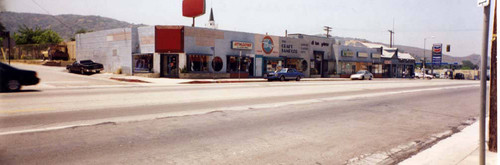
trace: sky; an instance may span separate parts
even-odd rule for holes
[[[209,18],[210,7],[214,10],[215,21],[219,29],[284,36],[287,29],[288,33],[323,34],[323,26],[331,26],[334,36],[361,38],[376,42],[389,43],[390,37],[388,30],[392,30],[394,24],[395,38],[395,44],[424,48],[424,38],[435,35],[435,39],[427,39],[426,49],[430,49],[433,43],[450,44],[452,52],[444,54],[455,56],[466,56],[474,53],[480,54],[482,41],[483,9],[477,6],[477,0],[206,0],[206,14],[196,18],[196,26],[204,27]],[[182,16],[182,0],[0,0],[7,11],[20,12],[50,14],[54,15],[63,14],[97,15],[137,24],[158,25],[191,25],[193,20]]]

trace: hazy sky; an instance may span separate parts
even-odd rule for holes
[[[220,29],[269,34],[283,36],[286,30],[290,33],[321,34],[325,25],[333,27],[333,35],[337,36],[362,38],[377,42],[389,43],[389,31],[393,26],[393,20],[395,20],[395,44],[419,47],[423,47],[424,37],[434,36],[437,38],[428,40],[426,48],[430,49],[432,43],[452,44],[452,52],[447,54],[455,56],[465,56],[481,52],[481,38],[483,13],[482,8],[477,7],[477,0],[244,0],[207,0],[207,13],[196,19],[196,26],[205,26],[208,20],[210,7],[214,9],[215,20]],[[7,11],[48,14],[41,8],[45,9],[51,14],[65,14],[98,15],[138,24],[141,23],[151,25],[191,25],[192,19],[182,17],[182,0],[3,0]],[[35,2],[41,6],[37,6]]]

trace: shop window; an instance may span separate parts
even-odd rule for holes
[[[152,54],[148,54],[146,55],[133,55],[133,69],[134,73],[148,73],[152,72],[153,64],[153,56]]]
[[[342,62],[340,63],[341,67],[341,74],[348,74],[346,75],[354,74],[356,70],[356,64],[353,62]]]
[[[277,71],[281,70],[282,68],[282,60],[280,60],[268,59],[266,63],[266,68],[268,72]]]
[[[215,57],[212,61],[212,68],[213,68],[215,72],[217,72],[221,71],[221,70],[223,67],[223,62],[222,58],[218,57]]]
[[[251,72],[253,69],[253,65],[252,58],[248,57],[230,56],[229,55],[227,61],[228,69],[227,67],[228,72]]]
[[[208,62],[209,56],[203,55],[188,55],[188,61],[189,67],[188,65],[189,71],[194,72],[208,72]]]
[[[301,71],[303,72],[307,70],[308,65],[306,60],[303,60],[302,63],[301,68],[302,70]]]
[[[298,70],[300,72],[304,71],[303,70],[301,66],[301,59],[286,59],[286,68],[292,68]]]

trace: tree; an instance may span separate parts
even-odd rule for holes
[[[478,66],[474,64],[470,61],[469,60],[465,60],[463,61],[462,62],[462,69],[468,70],[478,68]]]
[[[63,39],[55,32],[49,29],[42,30],[40,27],[35,27],[34,29],[30,28],[25,25],[23,25],[23,26],[19,28],[18,33],[14,33],[14,39],[16,43],[16,44],[20,45],[29,44],[57,44],[63,41]]]
[[[75,32],[74,36],[71,38],[70,39],[71,41],[75,41],[76,39],[76,35],[79,34],[83,34],[89,32],[94,32],[92,30],[88,30],[81,28],[83,29],[79,29],[79,30]]]
[[[1,33],[6,32],[6,29],[0,21],[0,34],[3,34]],[[0,46],[3,46],[3,43],[2,45],[3,41],[3,36],[0,36]]]

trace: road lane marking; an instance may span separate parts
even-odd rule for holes
[[[92,126],[101,124],[106,123],[120,123],[135,122],[152,120],[171,117],[180,117],[185,116],[200,115],[209,113],[217,111],[239,111],[260,109],[269,108],[273,108],[301,104],[305,104],[327,102],[331,101],[348,100],[350,99],[361,98],[383,96],[398,94],[411,93],[449,89],[454,89],[474,87],[479,87],[479,85],[465,85],[461,86],[443,87],[409,90],[403,91],[383,92],[368,94],[363,94],[347,96],[340,96],[294,101],[283,102],[266,104],[262,104],[239,106],[232,107],[214,108],[172,112],[156,114],[137,115],[133,116],[119,117],[109,118],[93,120],[79,121],[55,124],[54,126],[47,126],[43,128],[33,128],[21,130],[14,130],[0,131],[0,136],[7,135],[41,132],[58,130],[62,129],[79,127]]]
[[[13,114],[17,113],[34,112],[49,111],[53,111],[56,109],[52,108],[36,108],[32,109],[24,109],[8,110],[0,110],[0,114]]]

